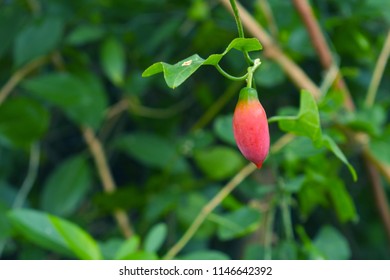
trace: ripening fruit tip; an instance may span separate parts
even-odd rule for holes
[[[270,143],[268,123],[266,114],[258,98],[257,91],[252,88],[244,87],[240,92],[238,101],[234,112],[233,121],[233,131],[237,146],[246,159],[253,162],[260,169],[269,151]]]

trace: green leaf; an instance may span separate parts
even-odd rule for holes
[[[122,238],[114,237],[102,242],[98,242],[100,243],[98,244],[102,254],[102,258],[105,260],[114,260],[115,258],[116,253],[119,249],[123,242]]]
[[[343,153],[337,145],[333,140],[333,139],[328,136],[329,135],[324,135],[322,141],[323,139],[322,145],[326,147],[328,149],[333,152],[333,154],[341,160],[348,168],[352,176],[354,181],[357,181],[357,174],[354,168],[349,162]]]
[[[45,248],[63,254],[70,256],[73,255],[81,259],[101,259],[101,254],[98,246],[92,237],[78,226],[65,220],[43,212],[29,209],[17,209],[8,212],[9,219],[17,232],[32,242]]]
[[[208,219],[210,219],[218,224],[218,237],[222,240],[228,240],[242,236],[254,231],[259,227],[260,221],[261,216],[259,211],[255,209],[248,207],[244,207],[228,214],[222,215],[213,215]]]
[[[87,125],[97,129],[102,121],[107,103],[106,97],[103,89],[99,81],[95,77],[88,74],[78,75],[78,76],[68,73],[53,73],[36,77],[26,81],[21,85],[36,96],[42,98],[46,101],[61,108],[68,117],[79,125]]]
[[[354,130],[358,131],[362,131],[367,133],[373,136],[377,136],[381,134],[382,128],[386,121],[387,112],[383,107],[378,105],[373,106],[368,108],[364,107],[358,111],[353,113],[347,114],[342,120],[346,125]]]
[[[128,259],[128,256],[130,256],[134,254],[138,249],[139,248],[140,240],[139,236],[135,235],[133,235],[122,243],[122,244],[117,251],[115,255],[115,259],[118,260],[124,260]]]
[[[13,43],[18,34],[19,30],[22,28],[28,17],[28,15],[20,10],[15,8],[15,5],[2,5],[0,12],[0,38],[2,38],[0,46],[0,57],[7,54]]]
[[[84,156],[77,155],[64,161],[51,173],[44,186],[41,201],[41,205],[42,209],[56,215],[65,216],[72,214],[76,209],[85,196],[92,183],[91,172],[87,162]]]
[[[173,172],[183,172],[187,166],[187,162],[178,153],[174,144],[170,141],[155,134],[143,132],[137,132],[135,133],[121,136],[116,140],[114,145],[120,150],[125,152],[132,157],[146,166],[160,168],[160,169],[173,168]]]
[[[4,242],[10,237],[12,232],[12,228],[10,223],[7,217],[8,206],[3,203],[4,202],[0,200],[0,243],[1,245],[3,241]]]
[[[201,58],[199,55],[195,54],[185,59],[184,59],[173,65],[167,63],[161,62],[156,63],[152,65],[145,70],[142,75],[143,77],[147,77],[158,73],[163,72],[165,80],[168,86],[174,89],[180,85],[194,73],[200,66],[205,65],[217,65],[222,58],[233,48],[242,51],[252,51],[261,50],[262,46],[258,40],[254,38],[236,38],[229,44],[225,51],[221,54],[215,54],[211,55],[206,59]]]
[[[101,26],[87,25],[81,25],[79,26],[78,26],[67,36],[66,41],[69,44],[73,45],[78,46],[98,40],[103,36],[105,32],[104,30]]]
[[[354,203],[352,199],[345,186],[343,181],[337,178],[326,181],[329,186],[328,190],[330,195],[330,198],[332,202],[338,218],[341,222],[356,221],[358,220],[358,217]]]
[[[269,88],[275,87],[283,82],[285,78],[285,75],[283,71],[280,66],[276,63],[269,60],[265,60],[255,73],[254,76],[256,83],[261,86]]]
[[[236,145],[236,144],[233,132],[232,122],[233,114],[229,114],[231,115],[219,116],[214,123],[214,131],[219,138],[223,141],[227,143],[227,144]]]
[[[283,190],[284,190],[290,193],[295,193],[299,192],[303,185],[305,180],[305,177],[301,175],[294,178],[285,182],[285,183],[283,186]]]
[[[18,67],[27,62],[42,55],[46,55],[57,47],[62,37],[64,27],[64,23],[60,18],[56,17],[52,17],[46,18],[44,20],[30,24],[23,30],[19,33],[17,37],[15,42],[14,55],[15,66]]]
[[[344,236],[339,233],[336,229],[330,226],[323,226],[320,231],[316,236],[312,244],[323,254],[326,259],[333,260],[348,260],[351,256],[351,252],[347,241]]]
[[[278,121],[280,129],[297,135],[309,137],[317,148],[325,147],[329,150],[345,164],[346,164],[355,182],[357,180],[357,176],[356,172],[345,156],[337,145],[333,140],[333,139],[326,135],[322,135],[318,108],[314,97],[306,90],[301,90],[300,108],[297,116],[279,116],[273,117],[268,120],[270,122]]]
[[[126,62],[126,58],[124,49],[121,43],[117,39],[113,38],[107,38],[103,43],[100,50],[100,60],[104,71],[107,76],[114,84],[118,86],[123,84],[124,80]]]
[[[126,260],[157,260],[159,259],[157,254],[153,252],[138,251],[131,254],[127,255]]]
[[[321,130],[319,114],[317,105],[315,100],[311,94],[307,90],[302,90],[300,97],[300,107],[299,112],[297,116],[279,116],[270,118],[269,121],[270,122],[278,121],[280,129],[284,131],[293,133],[297,135],[306,136],[310,138],[314,143],[318,147],[321,143],[321,138],[322,134]]]
[[[160,224],[155,225],[148,233],[145,238],[144,243],[144,248],[145,252],[157,252],[160,248],[165,240],[167,236],[167,228],[166,224],[162,223],[158,223]]]
[[[179,257],[179,259],[184,260],[228,260],[230,259],[229,256],[221,252],[214,250],[201,250],[199,251],[195,251],[184,255]]]
[[[277,246],[273,249],[272,254],[272,259],[277,260],[294,260],[298,259],[298,252],[299,248],[297,244],[293,241],[284,240],[284,241],[279,242]]]
[[[390,165],[390,151],[389,147],[390,139],[390,127],[386,129],[386,130],[380,137],[372,138],[369,144],[370,149],[375,158],[382,162],[387,164]]]
[[[67,221],[54,216],[50,216],[50,220],[56,231],[58,231],[61,236],[65,241],[70,250],[74,252],[75,255],[81,259],[85,259],[97,260],[102,258],[100,250],[95,240],[87,233],[79,227],[74,224]]]
[[[15,97],[7,100],[1,105],[0,112],[0,143],[8,146],[27,147],[33,142],[41,138],[48,128],[49,124],[49,114],[45,108],[37,102],[31,99],[23,97]]]
[[[197,165],[203,172],[208,178],[215,180],[221,180],[229,178],[237,172],[243,167],[245,162],[241,154],[234,149],[222,146],[215,146],[210,148],[199,150],[194,152],[194,158]]]
[[[186,193],[180,201],[180,203],[176,211],[180,224],[184,228],[188,228],[193,222],[202,209],[208,202],[209,198],[202,194],[197,192],[190,193]],[[199,228],[195,233],[195,237],[199,239],[205,239],[209,238],[214,232],[216,227],[214,223],[207,219]]]

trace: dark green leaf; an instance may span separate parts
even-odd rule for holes
[[[27,16],[11,5],[7,6],[8,5],[3,5],[0,10],[0,37],[2,40],[0,46],[0,57],[7,53],[11,46],[19,31],[23,26],[24,23],[26,22]]]
[[[167,227],[164,223],[160,223],[160,224],[155,225],[148,233],[145,237],[144,244],[144,248],[145,252],[157,252],[162,245],[165,240],[167,236]]]
[[[105,94],[98,80],[94,77],[88,74],[76,76],[69,73],[54,73],[41,76],[28,80],[23,83],[24,87],[33,94],[56,106],[60,107],[65,113],[71,119],[80,125],[88,125],[96,129],[100,124],[103,118],[107,102]]]
[[[228,260],[230,259],[229,256],[221,252],[213,250],[203,250],[201,251],[197,251],[189,253],[180,257],[179,259],[186,260]]]
[[[42,209],[56,215],[65,216],[72,214],[85,196],[92,183],[91,172],[87,162],[83,156],[77,155],[64,161],[51,173],[44,186],[41,201]]]
[[[265,61],[264,61],[257,71],[256,71],[254,76],[257,84],[265,87],[270,88],[274,87],[283,82],[285,78],[285,74],[284,73],[278,64],[269,60]]]
[[[120,238],[113,237],[104,242],[99,242],[99,247],[100,249],[104,260],[114,260],[115,258],[116,253],[122,244],[123,242],[124,241]]]
[[[39,139],[46,131],[49,125],[49,115],[46,109],[42,105],[31,99],[23,97],[16,97],[9,99],[2,104],[0,110],[0,143],[10,146],[27,147],[33,142]]]
[[[317,235],[314,240],[313,245],[324,255],[326,259],[333,260],[345,260],[350,258],[351,254],[350,248],[348,243],[344,236],[339,233],[336,229],[330,226],[324,226]]]
[[[29,25],[23,30],[19,33],[16,39],[14,51],[14,57],[16,68],[27,62],[42,55],[46,55],[57,47],[59,43],[63,33],[64,25],[63,21],[59,18],[50,17],[38,22]]]
[[[176,172],[181,172],[185,170],[187,165],[186,161],[178,153],[172,142],[155,134],[140,132],[122,136],[115,141],[115,146],[143,164],[150,167],[154,167],[162,169],[171,168]]]
[[[214,146],[214,147],[201,150],[194,152],[194,158],[197,165],[210,179],[217,180],[221,180],[229,178],[237,172],[243,167],[245,162],[243,158],[239,152],[234,149],[222,146]]]
[[[388,128],[380,137],[374,138],[369,142],[370,149],[372,153],[375,157],[376,158],[386,164],[390,165],[390,148],[389,150],[390,144],[390,128]]]
[[[239,237],[254,231],[259,227],[260,221],[261,216],[259,211],[255,209],[248,207],[242,207],[242,208],[233,212],[223,215],[213,215],[209,218],[218,224],[218,237],[222,240],[227,240]]]
[[[305,178],[304,176],[298,176],[294,178],[285,182],[283,186],[283,189],[290,193],[294,193],[299,192],[299,191],[303,185]]]
[[[181,225],[185,228],[189,227],[205,205],[209,202],[207,197],[199,193],[194,192],[192,193],[186,194],[180,202],[179,206],[176,211]],[[210,220],[206,220],[195,233],[195,237],[199,239],[209,238],[213,234],[215,230],[215,223],[211,222]]]
[[[107,38],[103,43],[100,50],[100,60],[104,71],[107,76],[114,84],[118,86],[123,84],[124,80],[126,62],[126,58],[124,49],[121,43],[117,39],[113,38]]]
[[[68,44],[80,46],[81,45],[95,41],[99,39],[103,36],[105,32],[103,28],[101,26],[87,25],[80,25],[82,26],[77,26],[77,28],[72,31],[67,37],[66,40]]]
[[[217,136],[222,140],[227,143],[232,145],[236,145],[233,132],[232,121],[233,115],[231,114],[232,115],[219,116],[214,123],[214,130]]]
[[[139,251],[135,252],[126,256],[126,260],[157,260],[159,259],[157,254],[153,252],[152,252]]]

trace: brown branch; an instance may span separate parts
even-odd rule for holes
[[[303,21],[305,25],[317,54],[324,69],[329,70],[335,63],[333,59],[332,54],[321,29],[319,24],[315,17],[310,5],[306,0],[292,0]],[[338,73],[336,81],[336,87],[342,90],[345,95],[345,106],[348,110],[353,111],[355,107],[348,89],[344,80],[342,76]]]
[[[270,36],[242,6],[239,2],[237,4],[243,25],[247,30],[250,33],[254,36],[259,39],[262,44],[264,48],[265,55],[269,58],[277,62],[281,66],[284,71],[296,85],[300,88],[308,90],[316,99],[320,99],[320,90],[315,84],[305,73],[298,65],[282,52],[276,44],[275,44]],[[220,0],[223,5],[230,11],[232,11],[230,5],[229,0]]]
[[[273,37],[276,38],[279,32],[272,10],[268,2],[268,0],[259,0],[258,2],[261,9],[262,10],[267,21],[270,29],[270,31]]]
[[[2,88],[0,91],[0,106],[12,91],[19,83],[21,81],[31,72],[37,68],[44,64],[48,61],[48,57],[44,56],[36,59],[27,64],[17,71],[16,71]]]
[[[84,138],[87,144],[95,162],[100,178],[102,182],[103,188],[106,193],[112,193],[116,190],[116,186],[112,175],[108,165],[107,160],[100,142],[96,137],[93,130],[89,127],[83,127],[82,130]],[[131,224],[125,211],[121,209],[114,210],[114,216],[123,234],[126,238],[130,237],[133,233]]]
[[[363,153],[364,158],[366,163],[366,167],[369,174],[370,179],[374,196],[378,210],[380,214],[389,240],[390,240],[390,209],[387,201],[386,194],[384,190],[382,185],[380,176],[377,170],[373,164],[371,164],[369,157],[367,153]]]

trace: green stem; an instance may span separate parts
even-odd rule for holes
[[[230,0],[230,3],[232,8],[236,23],[239,37],[241,38],[245,38],[243,27],[241,21],[239,14],[239,11],[235,0]],[[253,65],[253,61],[250,57],[248,52],[246,51],[244,51],[244,55],[248,65]]]
[[[33,186],[38,173],[39,164],[40,158],[40,148],[39,143],[35,143],[31,145],[30,160],[27,175],[13,203],[12,207],[14,208],[18,208],[22,207],[26,200]]]
[[[254,64],[253,66],[249,67],[248,66],[247,81],[247,87],[250,88],[252,87],[253,75],[254,73],[261,64],[261,63],[260,59],[255,59]]]
[[[271,260],[272,258],[272,239],[273,233],[274,219],[275,211],[273,207],[272,205],[268,212],[267,217],[266,224],[266,228],[264,240],[264,259],[267,260]]]
[[[229,79],[235,81],[242,81],[246,79],[248,75],[248,73],[247,73],[244,75],[240,77],[233,76],[229,74],[225,71],[223,70],[219,64],[216,64],[215,66],[218,71],[224,76]]]
[[[288,199],[287,195],[283,195],[280,205],[282,214],[282,218],[285,232],[286,238],[289,241],[293,240],[294,237],[293,234],[291,219],[290,210],[289,208],[287,199]]]

